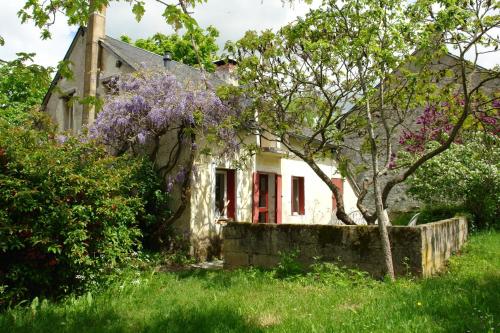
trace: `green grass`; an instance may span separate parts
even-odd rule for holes
[[[500,233],[480,233],[473,236],[461,254],[452,258],[448,272],[434,278],[415,280],[403,278],[394,283],[380,282],[364,277],[345,278],[343,271],[333,270],[328,272],[277,279],[272,272],[264,272],[254,269],[229,272],[210,272],[202,271],[171,273],[132,272],[125,278],[98,295],[86,295],[56,304],[44,302],[37,306],[12,309],[0,315],[0,332],[232,332],[494,332],[500,330]]]

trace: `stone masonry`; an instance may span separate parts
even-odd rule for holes
[[[337,262],[348,267],[354,267],[368,272],[375,277],[383,276],[384,268],[381,243],[377,226],[353,226],[286,224],[256,224],[235,222],[223,227],[223,249],[225,268],[233,268],[251,266],[270,268],[276,265],[280,259],[280,253],[298,252],[297,260],[305,266],[312,264],[316,260]],[[454,218],[414,227],[398,226],[388,227],[392,248],[396,275],[405,275],[409,273],[413,275],[427,277],[443,269],[447,259],[463,245],[467,238],[467,222],[465,218]]]

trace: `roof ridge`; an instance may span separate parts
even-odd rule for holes
[[[162,58],[162,56],[158,54],[142,48],[126,42],[120,40],[115,38],[108,35],[104,36],[113,40],[123,44],[129,47],[133,47],[134,48],[158,57]],[[188,65],[182,62],[174,60],[169,60],[175,63],[186,67],[196,71],[201,72],[201,70],[200,69],[190,65]]]
[[[126,45],[140,50],[146,52],[155,56],[162,57],[162,56],[158,54],[142,48],[138,47],[134,45],[120,40],[115,38],[108,35],[105,35],[106,38],[109,38],[115,41],[122,43]]]

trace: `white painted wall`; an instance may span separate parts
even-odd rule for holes
[[[252,222],[253,182],[253,172],[269,173],[269,220],[272,224],[275,220],[274,201],[276,197],[274,191],[274,174],[280,174],[282,178],[282,223],[333,224],[339,223],[332,209],[332,194],[329,188],[314,172],[306,163],[297,158],[271,153],[259,153],[250,160],[244,168],[236,170],[236,220],[242,222]],[[228,169],[235,169],[231,161],[218,161],[214,158],[200,157],[196,164],[196,171],[193,177],[193,188],[191,200],[191,223],[192,243],[201,253],[214,236],[220,235],[221,227],[217,222],[214,209],[215,205],[215,173],[217,168]],[[292,176],[304,177],[305,197],[305,215],[291,215],[291,182]],[[344,204],[348,214],[358,211],[356,207],[356,196],[348,181],[344,179]],[[331,178],[340,178],[334,160],[328,159],[319,164],[320,168]]]
[[[332,194],[329,188],[314,172],[306,163],[297,158],[289,157],[278,159],[275,157],[269,157],[265,155],[257,155],[257,171],[266,171],[278,173],[282,175],[282,223],[334,224],[338,223],[337,219],[332,210]],[[304,197],[305,207],[305,215],[292,214],[291,210],[292,188],[292,176],[300,177],[304,177],[304,183],[305,193]],[[349,214],[357,210],[356,205],[356,196],[348,181],[344,180],[344,201],[346,212]],[[330,159],[317,164],[330,178],[341,178],[337,170],[335,161]]]
[[[215,209],[215,179],[216,169],[235,169],[231,161],[220,161],[214,158],[204,156],[200,156],[195,163],[195,172],[193,173],[190,212],[190,223],[192,252],[203,257],[211,242],[221,236],[221,224],[217,223]],[[249,163],[246,168],[237,169],[235,173],[236,199],[235,207],[237,221],[251,221],[252,215],[252,163]]]

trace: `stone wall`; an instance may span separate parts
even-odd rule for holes
[[[468,230],[466,218],[461,217],[417,226],[421,230],[422,244],[422,276],[429,276],[442,270],[446,263],[446,261],[452,254],[460,249],[467,239],[468,235]]]
[[[223,249],[225,268],[231,268],[253,266],[268,268],[275,266],[280,261],[280,253],[289,253],[293,251],[298,251],[298,261],[306,266],[314,262],[317,257],[323,261],[340,262],[340,264],[365,270],[374,276],[379,277],[384,274],[384,266],[381,245],[377,226],[341,226],[335,225],[271,224],[230,223],[223,229]],[[454,252],[460,249],[467,237],[467,221],[463,218],[456,218],[414,227],[394,226],[388,227],[392,248],[396,275],[404,275],[408,273],[418,276],[429,276],[443,268],[446,260]]]

